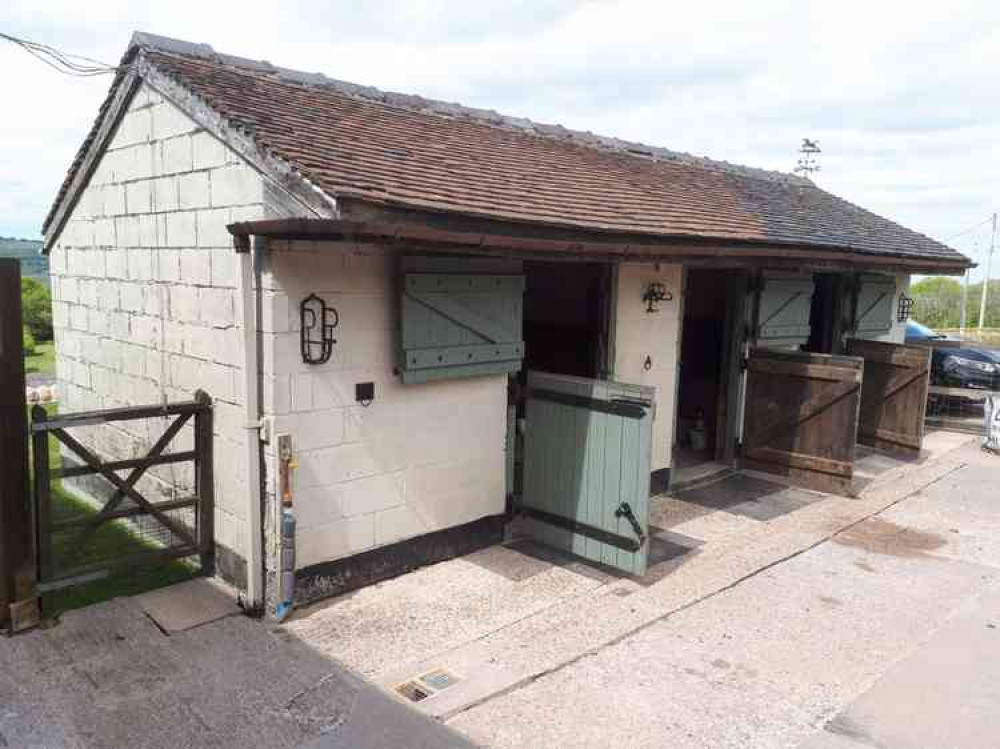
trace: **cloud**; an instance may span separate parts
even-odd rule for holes
[[[1000,91],[993,79],[1000,64],[1000,27],[994,23],[991,2],[712,2],[689,3],[541,0],[472,3],[431,0],[316,3],[254,0],[236,3],[182,1],[143,5],[122,0],[85,4],[53,0],[9,0],[0,13],[0,29],[100,59],[117,61],[135,29],[209,43],[218,50],[389,89],[425,95],[765,168],[792,169],[801,137],[819,138],[823,149],[819,184],[867,208],[940,239],[955,234],[994,210],[1000,172]],[[0,47],[0,66],[15,75],[0,75],[0,98],[9,105],[0,123],[0,234],[36,235],[44,214],[105,93],[108,80],[64,79],[12,47]]]

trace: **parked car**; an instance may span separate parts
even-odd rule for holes
[[[971,390],[1000,391],[1000,351],[983,346],[969,344],[939,333],[915,321],[909,321],[906,326],[905,339],[907,343],[933,343],[931,369],[931,385],[935,386]],[[929,411],[933,413],[945,407],[963,409],[973,406],[977,408],[982,404],[981,398],[965,398],[955,394],[943,397],[939,394],[930,394],[928,405]]]

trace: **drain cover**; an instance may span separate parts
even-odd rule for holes
[[[395,690],[399,695],[412,702],[419,702],[432,696],[438,692],[454,685],[459,681],[457,677],[443,669],[436,669],[398,685]]]
[[[444,689],[457,683],[458,679],[443,669],[437,669],[419,677],[419,681],[436,691]]]
[[[423,689],[418,685],[416,681],[408,681],[396,687],[396,692],[405,698],[412,702],[419,702],[432,695],[432,691]]]

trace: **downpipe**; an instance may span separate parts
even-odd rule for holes
[[[258,614],[262,612],[265,599],[263,522],[264,492],[262,480],[262,464],[263,456],[260,435],[262,403],[260,372],[261,353],[259,336],[261,308],[261,256],[267,250],[264,238],[254,236],[250,242],[235,243],[240,260],[240,295],[242,303],[243,325],[245,426],[246,431],[245,450],[246,473],[248,482],[247,506],[247,586],[244,608],[250,613]]]

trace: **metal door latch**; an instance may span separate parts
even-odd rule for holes
[[[614,515],[618,518],[624,517],[632,527],[634,532],[638,539],[639,547],[645,542],[646,536],[630,505],[626,502],[622,502],[616,510]]]

